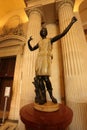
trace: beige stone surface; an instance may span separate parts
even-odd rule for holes
[[[5,123],[0,126],[0,130],[16,130],[17,124],[18,123],[6,121]]]

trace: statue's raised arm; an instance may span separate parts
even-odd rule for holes
[[[52,43],[58,40],[64,36],[65,36],[72,26],[77,20],[78,19],[74,16],[73,18],[72,16],[71,22],[69,24],[61,34],[59,34],[51,39],[51,43]]]

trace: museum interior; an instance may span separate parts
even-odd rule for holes
[[[87,0],[8,0],[6,1],[0,0],[0,130],[30,130],[26,128],[25,129],[25,125],[21,119],[20,112],[21,108],[27,104],[34,103],[35,91],[34,87],[33,82],[35,75],[35,62],[37,58],[38,50],[31,52],[28,47],[28,39],[32,36],[33,40],[32,40],[30,45],[35,46],[41,38],[40,35],[40,31],[42,27],[46,27],[48,31],[47,38],[52,38],[59,34],[61,34],[64,30],[69,24],[72,18],[76,16],[77,20],[65,36],[59,40],[54,43],[52,47],[52,52],[53,58],[52,56],[51,74],[50,79],[52,84],[53,92],[58,102],[58,104],[62,104],[69,107],[73,111],[73,116],[72,120],[66,129],[67,130],[87,130],[87,71]],[[51,101],[47,91],[46,95],[48,101]],[[56,128],[54,129],[48,129],[51,130],[65,130]],[[43,118],[41,118],[41,119],[43,123]],[[41,130],[38,126],[38,130]],[[36,130],[35,128],[31,130]]]

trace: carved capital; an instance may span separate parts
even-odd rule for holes
[[[70,4],[72,8],[73,8],[75,0],[56,0],[56,9],[59,10],[59,8],[60,8],[65,5],[68,4]]]
[[[45,16],[44,15],[42,6],[38,6],[40,7],[27,8],[25,10],[28,17],[29,17],[34,14],[40,15],[38,16],[41,17],[41,21],[43,21],[40,23],[45,23],[46,19],[45,21]]]
[[[28,17],[32,14],[36,14],[40,15],[41,18],[43,15],[41,10],[37,8],[26,8],[25,10]]]

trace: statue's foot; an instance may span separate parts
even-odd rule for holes
[[[53,103],[57,103],[57,99],[52,96],[51,98]]]
[[[41,105],[45,104],[47,101],[46,99],[42,100],[39,98],[39,100],[36,96],[35,101],[35,103],[37,103]]]
[[[45,100],[40,100],[39,103],[41,105],[45,104],[47,101]]]
[[[35,97],[35,103],[39,103],[38,97]]]

